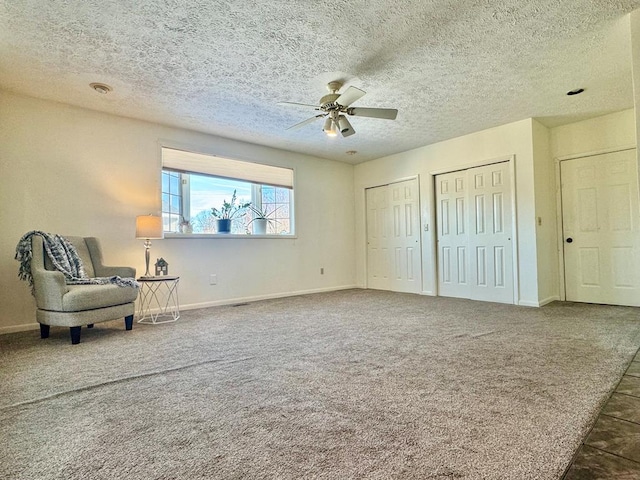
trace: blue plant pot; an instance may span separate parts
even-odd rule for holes
[[[216,222],[217,233],[230,233],[231,229],[231,220],[229,219],[217,219]]]

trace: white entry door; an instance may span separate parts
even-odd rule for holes
[[[506,303],[514,303],[514,293],[512,243],[511,186],[508,161],[440,175],[436,176],[438,286],[440,295]]]
[[[566,299],[572,301],[621,305],[640,306],[639,273],[639,209],[636,153],[635,149],[625,151],[561,161],[562,208],[565,272],[565,285]]]
[[[421,264],[419,198],[418,179],[412,179],[366,190],[367,211],[367,243],[368,287],[410,293],[419,293],[421,289]]]

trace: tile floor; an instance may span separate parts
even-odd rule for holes
[[[640,351],[636,355],[616,389],[600,413],[593,428],[584,441],[562,480],[593,480],[597,479],[640,480]]]

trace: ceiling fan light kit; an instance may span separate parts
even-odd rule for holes
[[[356,132],[355,131],[348,120],[344,115],[340,115],[338,121],[338,125],[340,133],[345,137],[352,135]]]
[[[337,131],[333,120],[331,117],[327,117],[324,125],[323,130],[327,136],[331,136],[332,137],[337,136]]]
[[[348,87],[342,94],[338,93],[343,83],[336,81],[328,82],[327,88],[330,92],[322,97],[318,105],[303,104],[291,102],[280,102],[280,104],[297,106],[310,107],[323,113],[321,113],[294,125],[287,129],[296,129],[313,122],[319,118],[325,118],[323,130],[328,136],[336,136],[338,131],[345,137],[355,134],[355,131],[345,115],[358,116],[373,118],[395,120],[398,112],[397,109],[377,108],[356,108],[349,106],[367,93],[353,86]]]

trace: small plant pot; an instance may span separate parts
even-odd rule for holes
[[[230,233],[231,229],[231,219],[216,219],[216,227],[217,233]]]
[[[253,227],[251,232],[255,235],[265,235],[267,232],[267,227],[268,219],[254,219],[252,223]]]

